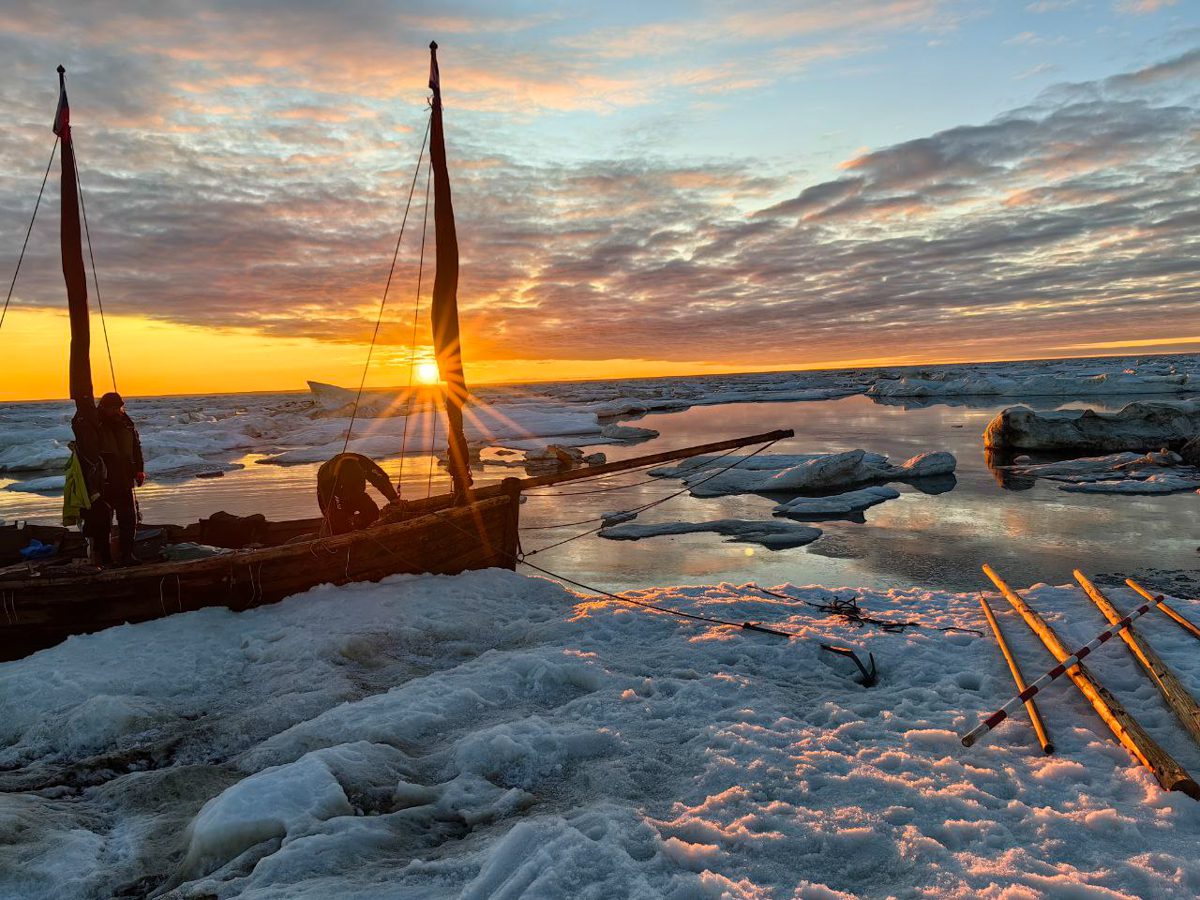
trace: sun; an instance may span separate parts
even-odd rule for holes
[[[436,362],[424,362],[418,364],[415,371],[417,382],[426,385],[430,385],[437,384],[440,380],[439,370]]]

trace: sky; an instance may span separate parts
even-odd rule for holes
[[[1200,4],[1194,0],[812,0],[808,2],[489,2],[378,0],[158,0],[154,2],[7,0],[0,7],[0,280],[7,291],[52,146],[58,63],[66,66],[77,158],[118,386],[127,394],[303,389],[305,379],[358,384],[411,190],[413,195],[367,383],[405,384],[411,361],[429,359],[429,264],[417,292],[427,166],[417,164],[428,115],[428,41],[439,41],[448,149],[462,257],[459,293],[468,379],[475,383],[1200,350]],[[56,161],[0,335],[0,400],[65,396],[68,325],[59,256]],[[96,388],[110,386],[101,330],[94,322]]]

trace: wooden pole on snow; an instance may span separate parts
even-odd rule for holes
[[[1067,674],[1087,699],[1121,744],[1152,773],[1162,788],[1169,791],[1180,791],[1196,799],[1200,799],[1200,787],[1174,758],[1156,743],[1153,739],[1125,709],[1116,697],[1103,687],[1082,662],[1067,669]],[[985,564],[982,569],[1005,598],[1021,615],[1060,664],[1071,657],[1071,652],[1051,626],[1014,591],[1001,578],[990,566]]]
[[[1200,744],[1200,706],[1175,674],[1158,655],[1141,635],[1131,625],[1120,633],[1135,659],[1154,684],[1172,711],[1195,740]],[[1112,625],[1123,618],[1106,596],[1077,569],[1073,573],[1075,579]]]
[[[1160,602],[1158,606],[1160,610],[1193,636],[1200,640],[1200,627],[1198,627],[1176,610],[1164,602]],[[1126,584],[1142,596],[1148,599],[1153,599],[1152,595],[1132,579],[1126,579]]]
[[[982,609],[1017,685],[1018,693],[1026,690],[1027,684],[1019,667],[1018,663],[1005,638],[998,622],[989,604],[981,594],[979,598]],[[1025,706],[1044,754],[1054,753],[1054,745],[1050,740],[1039,710],[1034,699],[1025,700]]]

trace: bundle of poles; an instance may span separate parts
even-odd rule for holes
[[[981,593],[979,598],[982,610],[1017,686],[1017,694],[961,738],[962,745],[970,747],[1024,705],[1044,753],[1052,753],[1055,748],[1034,697],[1049,684],[1065,674],[1077,687],[1119,741],[1153,775],[1162,788],[1200,799],[1200,786],[1174,758],[1158,744],[1082,662],[1092,652],[1119,634],[1135,660],[1191,737],[1200,745],[1200,706],[1173,671],[1133,627],[1133,622],[1156,608],[1192,636],[1200,640],[1200,629],[1182,614],[1129,578],[1125,583],[1147,602],[1123,616],[1108,597],[1077,568],[1073,574],[1083,591],[1110,623],[1110,627],[1072,652],[1051,625],[986,563],[983,572],[1059,663],[1031,683],[1027,681],[990,605]]]

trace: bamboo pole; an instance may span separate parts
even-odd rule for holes
[[[1180,680],[1140,634],[1131,625],[1120,633],[1136,660],[1152,681],[1172,711],[1195,740],[1200,744],[1200,707]],[[1115,624],[1121,620],[1122,616],[1105,595],[1077,569],[1072,573],[1086,594],[1101,611],[1111,624]]]
[[[1164,602],[1158,604],[1160,610],[1193,636],[1200,640],[1200,627],[1198,627],[1176,610]],[[1132,579],[1126,579],[1126,584],[1142,596],[1148,599],[1153,599],[1152,595]]]
[[[1163,749],[1153,739],[1125,709],[1116,697],[1102,686],[1083,663],[1078,663],[1067,670],[1067,674],[1087,699],[1121,744],[1152,773],[1162,788],[1169,791],[1180,791],[1196,799],[1200,799],[1200,787],[1180,765]],[[985,564],[983,570],[1010,604],[1018,611],[1047,648],[1061,664],[1072,654],[1050,625],[1001,579],[990,566]]]
[[[1027,685],[1016,659],[1007,642],[991,607],[981,593],[979,600],[984,613],[1017,686],[1018,692],[1025,692]],[[1039,710],[1034,699],[1025,701],[1025,706],[1040,744],[1045,754],[1054,753],[1054,745],[1050,740]]]

